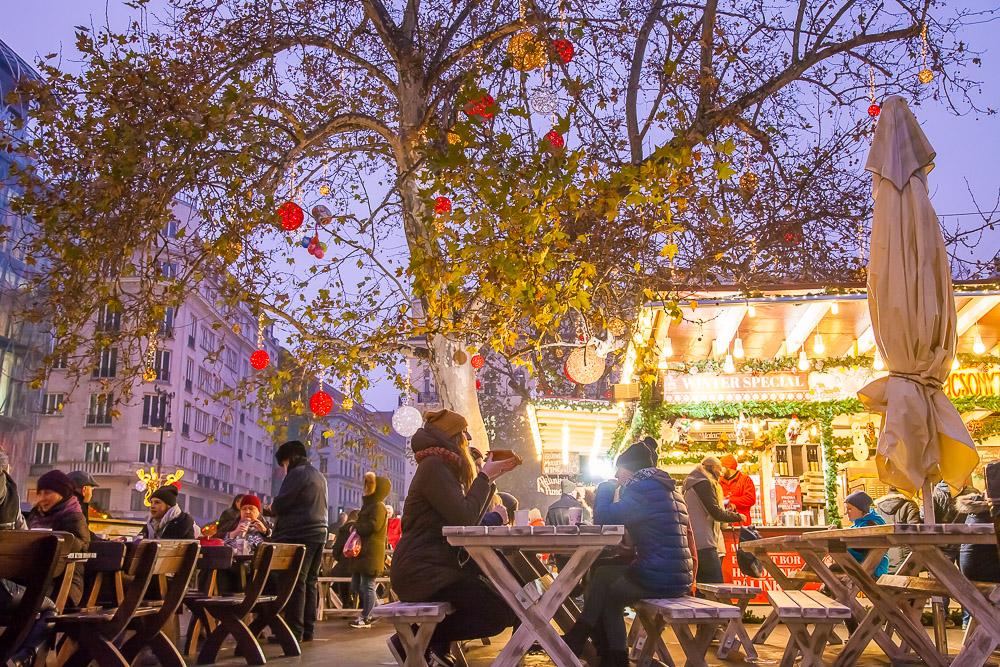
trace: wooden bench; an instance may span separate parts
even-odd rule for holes
[[[60,551],[61,533],[21,531],[3,531],[3,537],[0,541],[0,578],[13,580],[26,587],[20,599],[0,616],[0,622],[5,628],[0,637],[0,664],[6,664],[8,659],[15,654],[30,632],[43,606],[47,591],[51,586]],[[48,647],[43,647],[43,653],[38,654],[36,664],[44,665]]]
[[[346,607],[343,601],[334,588],[333,584],[351,584],[352,577],[339,577],[325,576],[317,578],[320,592],[317,613],[318,620],[323,620],[329,617],[342,618],[355,618],[360,615],[361,608]],[[389,576],[375,578],[376,585],[382,585],[386,592],[386,600],[392,602],[396,600],[392,592]]]
[[[816,591],[768,591],[768,599],[781,621],[789,628],[791,640],[786,647],[780,667],[792,667],[795,663],[797,656],[802,655],[802,667],[823,667],[823,655],[834,626],[852,616],[850,608]],[[808,629],[810,625],[814,628],[811,634]]]
[[[393,625],[405,650],[405,660],[400,667],[427,667],[425,656],[433,633],[436,627],[453,609],[451,603],[439,603],[433,602],[411,603],[396,602],[375,607],[372,612],[372,618],[383,618],[389,620]]]
[[[730,620],[725,632],[719,642],[717,657],[724,660],[728,658],[731,652],[738,646],[742,646],[748,660],[755,660],[759,658],[754,645],[743,623],[743,617],[750,602],[761,593],[761,589],[753,586],[742,586],[730,584],[720,584],[700,583],[697,590],[708,600],[715,602],[734,605],[740,609],[741,613],[739,618]]]
[[[641,600],[635,607],[638,619],[645,631],[645,640],[638,657],[638,667],[646,667],[652,664],[654,657],[662,656],[667,664],[675,664],[661,636],[664,628],[669,626],[676,636],[685,655],[685,665],[689,667],[705,667],[707,663],[705,657],[711,642],[717,633],[732,620],[742,618],[742,612],[737,606],[686,596],[681,598]],[[696,626],[693,633],[690,626]]]

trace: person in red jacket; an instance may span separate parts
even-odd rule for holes
[[[725,500],[730,509],[743,516],[743,521],[741,525],[751,525],[750,510],[757,503],[757,496],[755,486],[749,476],[739,470],[736,458],[732,454],[724,456],[720,459],[723,466],[723,473],[720,482]]]
[[[387,534],[387,540],[392,549],[395,549],[397,544],[401,538],[402,533],[401,524],[401,518],[395,515],[395,511],[392,505],[386,505],[388,515]]]

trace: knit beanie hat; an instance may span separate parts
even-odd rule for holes
[[[563,479],[560,483],[560,489],[562,494],[570,495],[574,493],[577,487],[575,483],[571,480],[567,479]]]
[[[512,517],[514,512],[519,508],[519,502],[517,498],[511,494],[506,492],[498,492],[497,494],[508,513]]]
[[[850,494],[845,498],[845,502],[855,507],[866,514],[871,508],[874,502],[870,495],[860,490]]]
[[[37,491],[48,490],[57,493],[64,498],[68,498],[74,494],[74,485],[72,481],[66,474],[59,470],[51,470],[39,477],[36,486]]]
[[[654,438],[650,436],[646,436],[641,442],[643,444],[647,447],[654,456],[656,456],[658,449],[658,444]]]
[[[250,494],[246,494],[241,497],[240,504],[240,508],[249,505],[255,506],[258,510],[262,509],[262,504],[260,500],[257,496]]]
[[[631,472],[635,472],[641,469],[655,467],[652,455],[648,447],[641,443],[637,443],[632,445],[619,456],[616,462],[616,467],[625,469]]]
[[[168,484],[160,487],[151,494],[151,499],[154,498],[158,499],[165,503],[169,507],[177,506],[178,501],[178,488],[172,484]]]
[[[721,457],[720,461],[723,466],[731,470],[736,470],[738,466],[737,458],[731,454],[728,454]]]
[[[296,457],[306,458],[307,454],[305,446],[300,440],[292,440],[284,443],[275,451],[275,460],[279,465]]]
[[[452,438],[463,432],[469,427],[465,417],[455,412],[445,409],[435,411],[429,411],[424,414],[425,426],[433,426],[440,430],[447,436]]]

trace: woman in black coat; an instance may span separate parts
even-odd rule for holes
[[[195,539],[195,534],[193,518],[188,514],[182,511],[178,504],[178,488],[173,485],[166,485],[157,489],[150,497],[150,518],[140,535],[144,539]]]
[[[370,615],[376,603],[376,578],[384,573],[388,520],[387,511],[384,503],[390,492],[391,484],[389,479],[367,472],[364,478],[363,504],[354,527],[361,541],[361,551],[357,557],[349,560],[352,573],[351,591],[360,597],[361,605],[361,616],[349,625],[355,628],[366,628],[371,626]]]
[[[87,551],[90,541],[90,532],[79,502],[75,496],[73,483],[66,474],[58,470],[52,470],[41,476],[36,486],[38,500],[27,519],[28,527],[33,529],[40,528],[69,533],[75,537],[75,543],[70,547],[73,552]],[[69,606],[78,606],[82,598],[83,588],[83,567],[77,567],[75,572],[68,598]]]

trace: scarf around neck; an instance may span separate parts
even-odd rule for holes
[[[44,512],[37,505],[30,515],[29,528],[43,528],[54,529],[62,520],[66,516],[74,513],[82,515],[82,509],[76,497],[72,496],[53,506],[48,512]]]
[[[182,512],[180,505],[174,505],[166,511],[159,521],[157,521],[151,518],[147,523],[147,534],[151,537],[148,539],[155,539],[161,537],[163,531],[168,523],[179,516]]]

